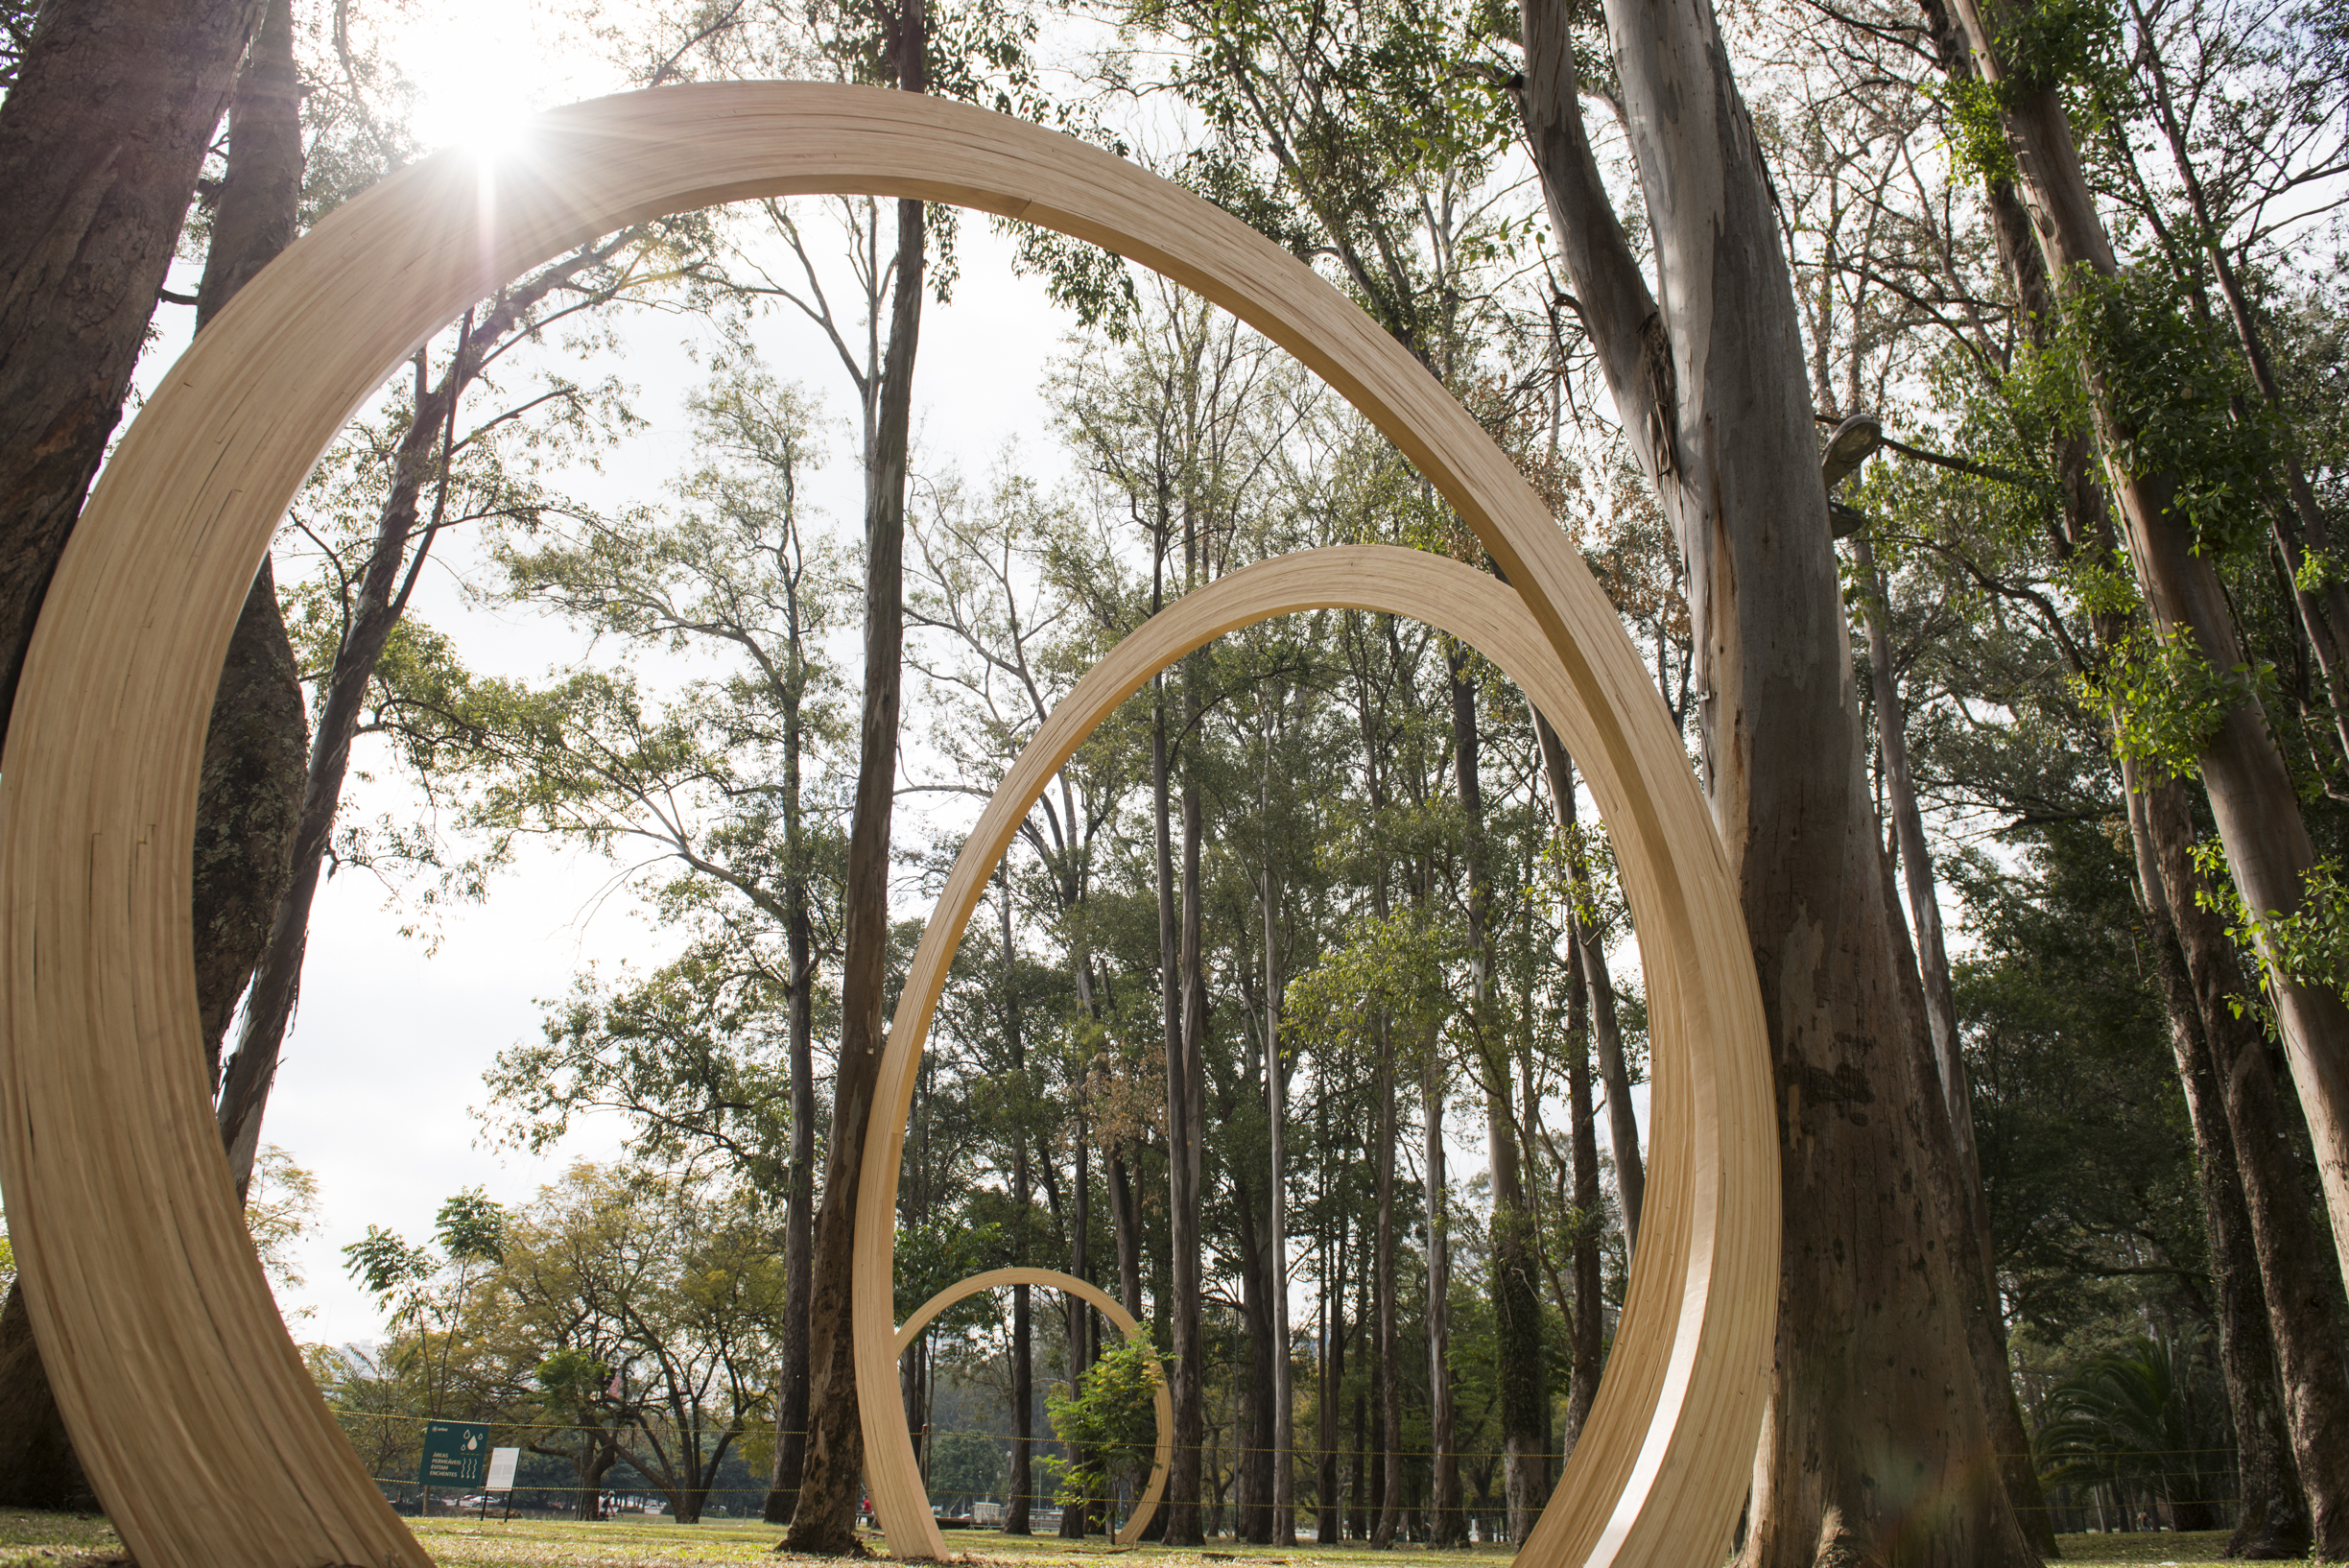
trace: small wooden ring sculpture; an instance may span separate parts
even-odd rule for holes
[[[1423,368],[1302,263],[1212,205],[1114,155],[1011,119],[928,97],[804,83],[676,86],[587,103],[539,117],[528,154],[503,165],[444,154],[395,176],[333,214],[246,287],[173,368],[117,447],[51,582],[16,697],[0,780],[0,1180],[36,1334],[81,1459],[132,1556],[147,1568],[423,1567],[429,1560],[358,1463],[280,1321],[239,1216],[209,1109],[191,964],[190,843],[205,721],[233,624],[273,531],[320,452],[404,355],[511,276],[589,238],[667,213],[769,195],[859,193],[955,202],[1049,226],[1115,250],[1194,289],[1293,352],[1377,423],[1458,511],[1506,574],[1588,720],[1577,751],[1609,813],[1655,992],[1671,996],[1689,1053],[1684,1073],[1659,1063],[1650,1206],[1608,1379],[1565,1481],[1524,1556],[1546,1568],[1588,1561],[1683,1568],[1721,1547],[1745,1490],[1774,1328],[1779,1198],[1772,1096],[1757,989],[1734,890],[1682,750],[1618,622],[1574,548],[1504,454]],[[936,1540],[905,1516],[903,1431],[874,1448],[874,1490],[901,1554]],[[860,1244],[858,1335],[874,1352],[892,1342],[886,1254]],[[890,1173],[861,1206],[861,1236],[889,1238]],[[884,1378],[866,1418],[895,1404]]]
[[[1129,1342],[1140,1339],[1140,1325],[1125,1308],[1100,1287],[1073,1275],[1039,1268],[1011,1266],[970,1276],[936,1294],[896,1329],[891,1359],[902,1357],[921,1331],[941,1312],[970,1295],[997,1288],[1023,1284],[1059,1290],[1082,1298],[1108,1317]],[[1162,1372],[1153,1390],[1157,1429],[1152,1471],[1136,1508],[1116,1540],[1119,1545],[1132,1545],[1141,1539],[1162,1497],[1171,1462],[1174,1419],[1171,1395]]]

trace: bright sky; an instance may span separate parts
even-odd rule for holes
[[[615,868],[602,858],[539,856],[499,880],[487,903],[450,917],[437,955],[399,935],[400,911],[386,908],[383,888],[359,876],[337,879],[319,899],[299,1016],[272,1102],[267,1134],[320,1176],[323,1225],[306,1250],[307,1302],[317,1313],[297,1334],[339,1342],[379,1332],[374,1303],[342,1275],[339,1248],[377,1223],[420,1239],[442,1198],[474,1184],[503,1202],[527,1200],[558,1162],[481,1147],[482,1125],[463,1111],[484,1100],[480,1075],[500,1048],[538,1033],[538,1000],[561,996],[583,962],[655,962],[669,947],[625,896],[605,899]],[[1010,275],[1004,249],[980,223],[964,227],[961,278],[952,306],[925,311],[917,376],[917,409],[925,454],[980,475],[1006,440],[1022,434],[1040,459],[1051,450],[1038,386],[1061,328],[1035,285]],[[626,328],[626,373],[644,389],[639,410],[656,422],[655,435],[613,472],[615,487],[646,499],[681,468],[681,396],[701,379],[679,344],[680,318],[649,315]],[[475,667],[534,676],[583,651],[563,628],[463,609],[445,573],[420,612],[433,625],[457,633]],[[795,322],[777,314],[758,333],[776,373],[832,391],[835,409],[848,407],[836,361]],[[615,1152],[619,1126],[603,1118],[569,1139],[560,1158]],[[920,827],[920,806],[911,801],[898,810],[900,843]],[[843,453],[828,470],[835,485],[852,485],[857,464]],[[836,521],[856,518],[852,491],[830,503]]]

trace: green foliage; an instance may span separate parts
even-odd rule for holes
[[[2005,133],[2004,99],[1997,85],[1970,76],[1950,81],[1937,91],[1945,112],[1952,164],[1985,182],[2010,181],[2016,175],[2014,156]]]
[[[1432,922],[1424,912],[1406,908],[1382,920],[1367,915],[1354,923],[1348,941],[1326,951],[1317,964],[1290,980],[1283,996],[1284,1025],[1308,1041],[1332,1046],[1346,1042],[1362,1043],[1364,1031],[1383,1013],[1404,1037],[1430,1037],[1454,1007],[1444,969],[1459,940],[1459,933]]]
[[[389,1306],[413,1285],[431,1276],[438,1266],[430,1253],[421,1247],[408,1246],[397,1234],[370,1224],[362,1241],[345,1246],[342,1250],[350,1275],[378,1297],[378,1306]]]
[[[970,1432],[946,1432],[933,1437],[928,1480],[930,1491],[957,1499],[991,1497],[1004,1489],[1007,1473],[1007,1456],[1002,1442],[991,1437]]]
[[[2104,279],[2083,266],[2067,282],[2062,330],[2064,344],[2077,358],[2102,403],[2109,460],[2134,478],[2170,475],[2174,483],[2168,508],[2187,522],[2200,551],[2218,555],[2265,547],[2269,511],[2280,500],[2274,479],[2283,454],[2279,430],[2250,388],[2232,345],[2190,311],[2180,287],[2171,275],[2152,267],[2136,268]]]
[[[2091,82],[2109,69],[2121,37],[2118,20],[2108,0],[2033,0],[2008,6],[1997,36],[1998,55],[2015,91],[2034,92],[2068,82]]]
[[[1057,1495],[1064,1508],[1137,1494],[1151,1471],[1156,1437],[1155,1392],[1164,1376],[1160,1354],[1146,1335],[1105,1350],[1081,1380],[1074,1396],[1056,1390],[1049,1395],[1047,1408],[1055,1433],[1082,1456],[1062,1477]]]
[[[2248,951],[2258,952],[2275,971],[2295,985],[2331,988],[2349,1000],[2349,882],[2345,882],[2338,858],[2323,857],[2304,874],[2301,898],[2295,910],[2254,913],[2247,907],[2228,870],[2223,849],[2215,842],[2207,841],[2195,846],[2195,860],[2204,879],[2200,901],[2227,919],[2230,937]],[[2234,1001],[2239,1013],[2255,1003],[2248,998]]]
[[[2018,170],[2005,131],[2005,116],[2030,97],[2051,88],[2075,88],[2074,117],[2093,124],[2109,116],[2109,105],[2126,91],[2120,23],[2109,0],[2013,0],[1988,12],[1996,23],[1996,50],[2002,76],[1994,83],[1972,75],[1955,76],[1928,89],[1941,104],[1952,166],[1987,184],[2014,180]]]
[[[545,1395],[550,1413],[574,1418],[593,1408],[597,1402],[605,1398],[614,1371],[604,1360],[580,1346],[567,1345],[558,1348],[536,1366],[531,1376]]]
[[[2084,1342],[2094,1347],[2113,1326],[2194,1311],[2176,1281],[2206,1267],[2199,1208],[2193,1184],[2192,1139],[2159,1000],[2151,991],[2128,877],[2131,849],[2117,821],[2054,823],[2016,837],[2019,856],[1964,855],[1947,863],[1947,879],[1963,896],[1975,950],[1954,963],[1956,1001],[1974,1092],[1977,1138],[2000,1275],[2016,1312],[2024,1353],[2034,1359]]]
[[[773,1228],[755,1197],[741,1186],[691,1174],[581,1163],[526,1205],[508,1210],[467,1192],[442,1205],[439,1249],[411,1247],[379,1226],[348,1250],[354,1274],[378,1291],[390,1310],[389,1342],[378,1357],[347,1349],[315,1355],[312,1370],[377,1476],[413,1471],[416,1416],[454,1415],[510,1426],[533,1451],[572,1458],[584,1475],[602,1455],[619,1454],[684,1509],[747,1429],[771,1419],[771,1376],[785,1291]]]
[[[2162,1339],[2139,1337],[2124,1348],[2093,1358],[2038,1402],[2033,1447],[2043,1485],[2082,1486],[2120,1484],[2147,1487],[2175,1505],[2207,1503],[2222,1495],[2234,1434],[2223,1402],[2189,1380],[2194,1352]]]
[[[2117,751],[2164,776],[2188,776],[2251,682],[2253,672],[2241,668],[2226,673],[2217,670],[2189,637],[2164,639],[2141,627],[2118,647],[2107,647],[2105,663],[2084,682],[2092,695],[2114,713]]]
[[[480,1188],[469,1188],[446,1200],[436,1214],[436,1239],[449,1258],[463,1262],[494,1264],[502,1261],[506,1213],[502,1206],[487,1199]]]

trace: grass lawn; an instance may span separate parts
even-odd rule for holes
[[[57,1564],[103,1560],[106,1555],[120,1553],[120,1541],[103,1516],[26,1511],[13,1509],[0,1509],[0,1568],[51,1568]]]
[[[425,1547],[444,1568],[645,1568],[728,1562],[773,1563],[778,1531],[763,1524],[725,1520],[686,1527],[653,1518],[586,1524],[559,1521],[434,1518],[414,1526]],[[1246,1568],[1323,1565],[1327,1568],[1368,1568],[1435,1556],[1412,1547],[1380,1554],[1356,1545],[1266,1549],[1221,1543],[1200,1551],[1141,1547],[1123,1552],[1097,1538],[1080,1545],[1050,1536],[1020,1540],[983,1531],[946,1532],[948,1549],[976,1568],[1110,1568],[1097,1559],[1121,1558],[1118,1568],[1201,1568],[1208,1564]],[[0,1510],[0,1568],[65,1568],[120,1553],[120,1542],[102,1517]],[[2201,1563],[2218,1560],[2226,1536],[2218,1533],[2073,1535],[2061,1537],[2065,1562],[2077,1565]],[[1446,1559],[1505,1557],[1505,1549],[1494,1547],[1441,1555]]]

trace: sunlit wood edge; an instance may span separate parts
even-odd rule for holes
[[[76,1444],[131,1553],[151,1567],[428,1561],[359,1466],[285,1333],[238,1220],[206,1105],[190,960],[188,849],[204,717],[238,606],[275,524],[320,452],[403,354],[503,280],[602,231],[665,213],[752,196],[841,192],[916,196],[1017,216],[1107,246],[1191,286],[1295,352],[1383,428],[1458,508],[1505,568],[1592,715],[1581,756],[1637,780],[1615,826],[1662,835],[1656,784],[1687,769],[1636,660],[1578,558],[1501,453],[1424,369],[1295,259],[1199,200],[1103,152],[979,109],[881,91],[797,83],[687,85],[597,101],[541,117],[525,159],[493,167],[454,153],[418,165],[347,204],[252,282],[169,373],[114,455],[54,579],[17,698],[0,789],[0,934],[7,1003],[0,1039],[0,1172],[35,1321]],[[1774,1289],[1749,1310],[1688,1313],[1665,1366],[1701,1418],[1620,1459],[1626,1476],[1675,1505],[1617,1493],[1614,1560],[1670,1562],[1694,1515],[1733,1514],[1760,1403]],[[1751,971],[1705,1000],[1721,1066],[1696,1095],[1729,1176],[1690,1211],[1711,1289],[1762,1277],[1747,1254],[1776,1251],[1775,1148]]]
[[[1764,1246],[1744,1247],[1721,1216],[1741,1179],[1767,1173],[1774,1200],[1775,1128],[1717,1125],[1725,1062],[1759,1044],[1757,1006],[1740,1041],[1735,1014],[1714,995],[1752,989],[1751,968],[1721,858],[1684,767],[1677,772],[1681,816],[1696,808],[1696,834],[1666,844],[1616,824],[1614,844],[1651,997],[1651,1189],[1628,1295],[1601,1395],[1551,1504],[1521,1556],[1528,1563],[1664,1561],[1663,1551],[1699,1554],[1725,1541],[1732,1516],[1707,1520],[1697,1496],[1720,1478],[1696,1479],[1686,1422],[1722,1419],[1701,1379],[1759,1317],[1766,1332],[1775,1307],[1775,1227]],[[1155,673],[1212,638],[1277,614],[1334,607],[1389,611],[1447,630],[1493,659],[1582,756],[1594,796],[1610,824],[1625,823],[1632,787],[1593,748],[1593,717],[1519,597],[1484,574],[1436,556],[1388,547],[1357,546],[1305,552],[1258,563],[1182,597],[1115,647],[1055,709],[989,799],[950,872],[908,972],[876,1088],[862,1176],[856,1264],[860,1396],[866,1414],[866,1465],[877,1515],[902,1556],[934,1556],[943,1550],[895,1400],[895,1358],[889,1352],[895,1206],[904,1137],[926,1032],[965,925],[1029,809],[1082,741]],[[1752,1428],[1736,1464],[1741,1496]]]
[[[1102,1288],[1076,1276],[1036,1267],[1008,1267],[972,1275],[936,1294],[898,1326],[893,1343],[895,1357],[902,1357],[917,1336],[940,1312],[971,1295],[993,1289],[1022,1284],[1057,1290],[1079,1296],[1107,1316],[1129,1342],[1142,1340],[1141,1328],[1132,1316]],[[1171,1396],[1162,1367],[1153,1391],[1157,1433],[1151,1475],[1130,1517],[1116,1538],[1119,1545],[1132,1545],[1141,1539],[1162,1497],[1171,1461],[1174,1420]],[[938,1535],[936,1555],[942,1554],[942,1535]]]

